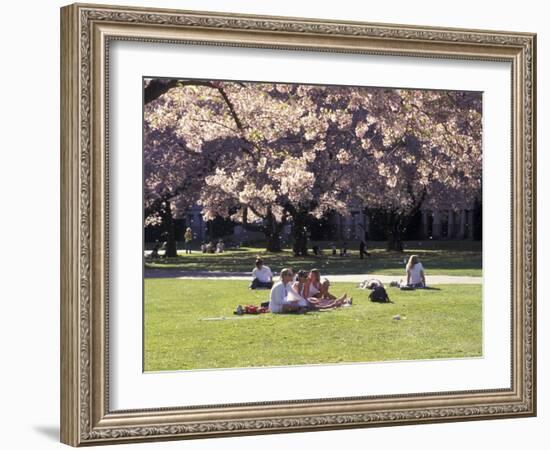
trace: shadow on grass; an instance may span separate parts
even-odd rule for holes
[[[296,257],[287,249],[279,253],[267,253],[262,248],[252,247],[232,249],[220,254],[205,254],[197,252],[190,254],[181,254],[174,258],[145,259],[145,267],[149,269],[176,269],[191,272],[251,272],[257,256],[261,256],[265,263],[276,273],[286,266],[295,269],[309,270],[316,268],[327,274],[370,274],[403,275],[407,258],[414,254],[418,255],[429,275],[447,275],[480,276],[482,265],[482,251],[469,241],[462,248],[457,241],[446,243],[440,242],[440,248],[435,247],[434,242],[409,244],[404,252],[387,251],[380,247],[369,247],[370,258],[359,259],[358,251],[350,246],[349,256],[341,257],[325,251],[323,255],[316,256]]]

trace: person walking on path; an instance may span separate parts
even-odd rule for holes
[[[367,251],[368,232],[365,229],[363,237],[360,242],[359,247],[359,255],[360,259],[364,259],[364,256],[370,257],[370,255]]]
[[[370,255],[366,250],[366,244],[365,239],[361,239],[359,246],[359,255],[360,259],[364,259],[364,256],[370,257]]]

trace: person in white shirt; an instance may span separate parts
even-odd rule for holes
[[[291,288],[291,283],[293,279],[293,273],[291,269],[285,268],[280,272],[280,279],[272,288],[270,294],[269,308],[271,312],[276,314],[294,312],[299,312],[304,309],[295,301],[291,298],[289,298],[289,292]]]
[[[257,258],[255,263],[255,267],[252,272],[252,282],[249,289],[265,288],[270,289],[273,287],[273,275],[270,268],[263,264],[262,258]]]
[[[423,267],[417,255],[411,255],[408,262],[406,266],[406,274],[407,278],[406,285],[407,287],[418,288],[425,288],[426,284],[425,275]]]

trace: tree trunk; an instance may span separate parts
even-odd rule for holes
[[[483,230],[482,223],[483,218],[482,211],[482,203],[477,197],[474,203],[473,212],[472,210],[473,218],[473,225],[472,236],[474,240],[482,241],[482,228]]]
[[[278,233],[268,234],[266,233],[267,240],[266,251],[274,253],[281,252],[282,250],[280,236]]]
[[[404,246],[403,248],[403,244],[402,237],[401,236],[390,233],[388,237],[386,248],[388,251],[392,251],[403,252]]]
[[[151,80],[148,86],[144,90],[144,103],[147,104],[151,102],[159,97],[163,94],[177,85],[177,80],[167,80],[169,81],[161,80]]]
[[[248,223],[248,210],[245,206],[243,213],[242,225],[245,230],[258,232],[259,231],[264,232],[266,239],[266,251],[271,252],[282,252],[281,241],[281,235],[283,224],[278,223],[269,209],[268,214],[264,219],[266,224],[260,225]]]
[[[266,247],[266,251],[271,252],[280,252],[282,251],[280,234],[281,228],[280,224],[278,224],[275,218],[270,211],[266,219],[265,232],[267,244]]]
[[[162,210],[162,219],[164,226],[165,232],[166,246],[165,257],[177,257],[177,246],[175,232],[175,223],[172,215],[170,203],[169,201],[166,201]]]
[[[393,251],[402,252],[404,248],[403,245],[403,234],[404,228],[403,223],[405,219],[402,215],[392,212],[388,214],[387,227],[387,244],[386,249],[389,251]]]
[[[411,222],[411,220],[420,209],[426,195],[426,189],[423,190],[419,197],[415,197],[412,193],[412,188],[409,187],[408,190],[413,200],[413,207],[407,211],[400,211],[398,210],[386,211],[384,215],[384,227],[386,231],[387,241],[387,250],[392,251],[403,252],[404,248],[403,239],[407,228]]]
[[[297,211],[292,215],[293,223],[293,252],[294,256],[308,256],[308,248],[307,223],[307,212],[303,211]]]

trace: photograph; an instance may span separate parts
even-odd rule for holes
[[[483,92],[386,86],[361,86],[143,76],[143,368],[145,372],[363,363],[483,357],[482,233],[483,223]]]
[[[537,413],[537,64],[537,28],[526,21],[519,25],[493,20],[492,9],[474,5],[485,14],[439,14],[426,21],[431,9],[410,8],[394,19],[353,6],[346,17],[305,6],[294,14],[272,11],[214,11],[157,7],[72,4],[59,9],[60,97],[59,219],[60,223],[59,336],[60,441],[73,446],[229,437],[266,440],[272,434],[369,428],[386,443],[385,428],[403,433],[413,425],[444,423],[441,441],[468,447],[484,440],[449,440],[448,425],[493,430],[484,436],[504,436],[494,427],[470,422],[535,417]]]

